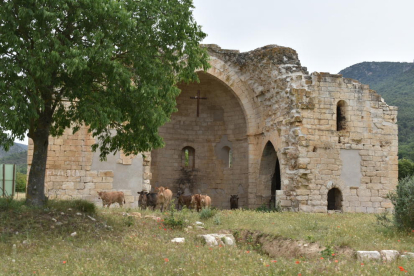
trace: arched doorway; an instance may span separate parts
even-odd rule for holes
[[[281,189],[281,181],[280,164],[277,155],[276,151],[272,143],[269,141],[265,146],[262,154],[260,166],[259,178],[257,198],[257,205],[266,205],[270,208],[275,208],[276,204],[276,191]]]
[[[230,208],[230,195],[238,194],[239,198],[239,206],[247,206],[248,177],[249,175],[247,126],[245,116],[240,101],[232,89],[213,75],[203,72],[197,72],[201,83],[180,84],[181,93],[177,98],[177,112],[173,113],[169,122],[158,130],[165,143],[165,147],[157,150],[152,151],[151,171],[152,175],[151,183],[153,187],[166,186],[176,194],[179,189],[193,194],[200,193],[209,195],[212,200],[212,206],[222,208]]]
[[[328,211],[333,210],[338,211],[342,210],[342,195],[341,191],[337,188],[333,188],[328,191],[327,199],[328,203]]]

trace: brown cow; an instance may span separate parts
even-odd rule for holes
[[[230,198],[230,208],[233,209],[238,209],[238,199],[239,199],[238,195],[231,195]]]
[[[199,212],[201,208],[201,194],[196,194],[192,196],[191,201],[191,207],[197,210],[197,212]]]
[[[169,189],[161,186],[157,188],[158,191],[157,204],[161,206],[160,207],[161,212],[162,212],[168,208],[171,200],[172,198],[172,191]]]
[[[191,206],[192,197],[194,196],[190,195],[180,195],[178,198],[178,209],[180,209],[181,210],[184,205],[189,209],[193,206]]]
[[[125,204],[125,199],[124,194],[123,192],[113,191],[109,192],[101,191],[102,192],[98,192],[98,199],[102,199],[103,206],[104,208],[106,204],[108,208],[109,208],[111,204],[115,203],[119,203],[120,207],[123,207],[123,204]]]
[[[211,198],[207,195],[201,195],[200,202],[201,208],[211,208]]]

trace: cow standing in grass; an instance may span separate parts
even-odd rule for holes
[[[238,195],[231,195],[230,198],[230,208],[233,209],[238,209],[238,199],[239,199]]]
[[[168,208],[172,198],[172,191],[169,189],[161,186],[157,188],[158,191],[157,202],[160,207],[161,212],[162,212]]]
[[[158,202],[158,193],[150,193],[142,191],[137,193],[141,196],[139,196],[138,204],[140,208],[144,210],[148,207],[152,207],[152,208],[154,211],[157,206]]]
[[[124,193],[122,192],[114,191],[108,192],[100,191],[102,192],[98,192],[98,199],[102,199],[103,206],[104,208],[106,204],[108,208],[109,208],[111,204],[116,203],[117,203],[121,206],[119,207],[123,207],[123,204],[125,204],[125,200]]]
[[[210,208],[211,206],[211,199],[208,195],[194,194],[191,201],[191,206],[197,210],[198,213],[202,208]]]
[[[200,204],[202,209],[205,208],[211,208],[211,198],[207,195],[201,195],[200,200]]]

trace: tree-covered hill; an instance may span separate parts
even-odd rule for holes
[[[362,83],[370,85],[370,88],[377,91],[385,100],[389,105],[398,106],[399,148],[399,158],[406,158],[414,160],[414,63],[390,62],[363,62],[349,67],[339,72],[345,77],[355,79]]]
[[[5,151],[1,146],[0,149],[0,159],[4,158],[10,155],[16,154],[18,153],[27,152],[28,148],[28,145],[23,144],[19,143],[14,143],[14,145],[10,147],[9,151]]]

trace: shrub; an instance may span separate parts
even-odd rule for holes
[[[200,212],[200,219],[207,219],[213,217],[216,213],[218,211],[208,208],[203,208]]]
[[[25,192],[26,190],[26,186],[27,178],[26,174],[20,173],[21,172],[16,172],[16,191],[19,192]]]
[[[254,210],[257,212],[261,212],[265,213],[276,212],[281,212],[282,210],[281,205],[280,207],[280,202],[277,202],[276,206],[274,207],[269,208],[269,206],[265,204],[264,204]]]
[[[398,175],[399,180],[412,176],[414,173],[414,162],[408,159],[402,159],[398,160],[398,165],[399,177]]]
[[[94,203],[84,200],[48,200],[47,203],[47,207],[56,209],[60,211],[65,211],[69,208],[71,208],[77,211],[88,213],[96,213],[96,207]]]
[[[170,211],[168,216],[164,218],[164,225],[168,226],[172,228],[184,228],[185,224],[186,225],[185,221],[185,217],[187,213],[187,209],[185,208],[183,208],[182,212],[179,214],[176,209],[175,206],[174,200],[173,199],[170,205]]]
[[[388,197],[394,205],[394,223],[397,228],[404,230],[410,229],[414,229],[414,177],[407,177],[400,180],[397,186],[396,192],[389,193]]]

